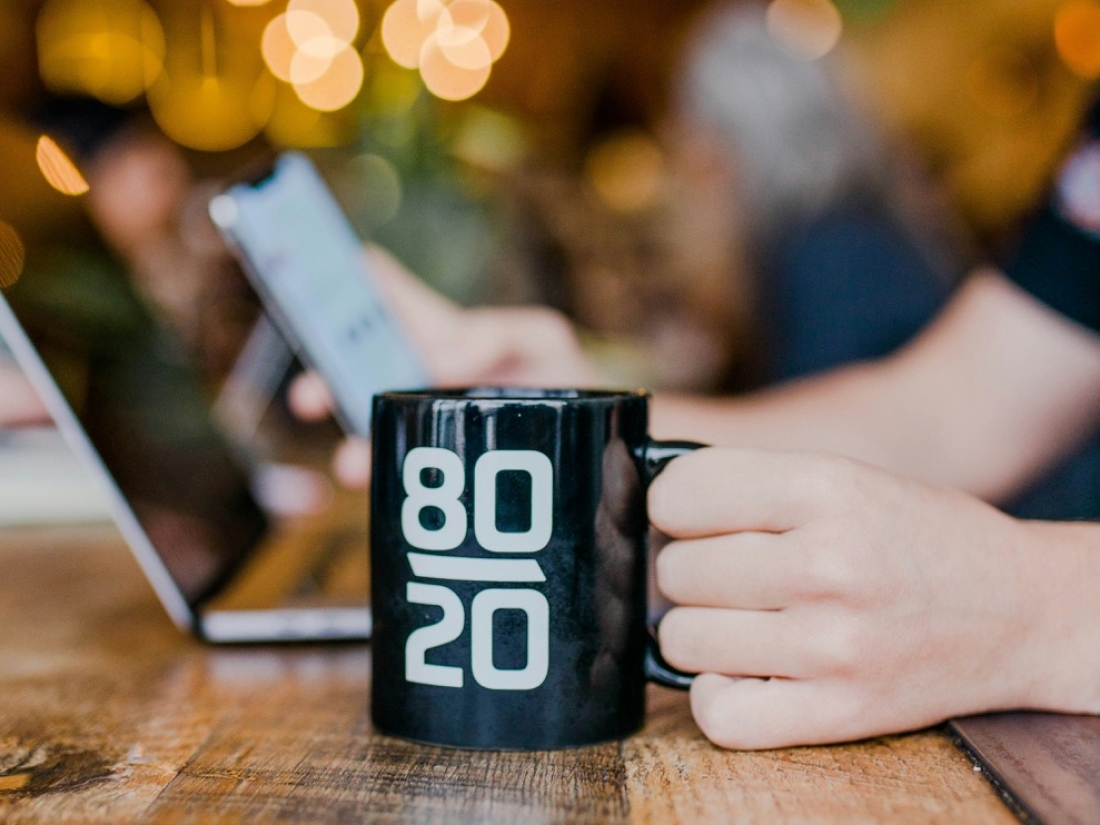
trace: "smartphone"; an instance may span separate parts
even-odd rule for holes
[[[210,200],[209,215],[239,260],[269,314],[304,363],[325,378],[335,399],[335,416],[347,432],[369,436],[373,395],[382,391],[427,386],[428,377],[420,359],[400,325],[386,305],[362,249],[362,243],[311,161],[304,154],[288,151],[259,173],[237,182]]]

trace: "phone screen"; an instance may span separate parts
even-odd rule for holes
[[[279,156],[271,173],[257,182],[236,184],[210,202],[211,217],[237,250],[266,307],[305,361],[324,376],[336,399],[338,416],[348,430],[369,435],[372,396],[385,390],[422,388],[427,382],[427,375],[396,319],[390,314],[371,275],[358,237],[308,157],[294,152]]]

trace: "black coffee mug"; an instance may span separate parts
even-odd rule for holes
[[[648,437],[648,396],[645,392],[491,389],[386,393],[375,398],[373,412],[373,468],[371,525],[373,637],[372,718],[378,731],[426,743],[488,749],[549,749],[587,745],[628,736],[643,725],[646,679],[686,688],[692,679],[662,663],[647,624],[647,545],[646,486],[670,460],[702,445],[685,442],[655,442]]]

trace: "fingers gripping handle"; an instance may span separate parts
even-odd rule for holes
[[[641,456],[643,463],[645,483],[647,487],[665,468],[674,459],[706,446],[700,443],[687,441],[649,441]],[[666,662],[661,655],[656,637],[651,630],[648,638],[645,659],[645,673],[647,680],[669,687],[687,690],[696,676],[675,669]]]

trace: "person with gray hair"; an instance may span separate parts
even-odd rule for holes
[[[702,166],[711,186],[725,187],[730,223],[739,222],[738,233],[759,300],[758,325],[767,353],[762,384],[791,379],[845,363],[888,354],[917,333],[945,301],[957,276],[946,239],[921,212],[911,207],[914,174],[905,167],[847,95],[837,68],[826,59],[810,61],[792,55],[767,27],[761,6],[723,3],[703,14],[688,42],[673,101],[678,138],[709,159]],[[715,232],[731,231],[714,221]]]
[[[767,29],[762,9],[754,5],[724,4],[712,9],[700,19],[687,49],[675,99],[676,117],[720,142],[719,148],[727,158],[736,158],[736,180],[751,236],[769,238],[786,225],[811,219],[859,190],[874,191],[888,200],[891,182],[886,154],[865,121],[858,117],[822,61],[810,61],[793,56]]]

